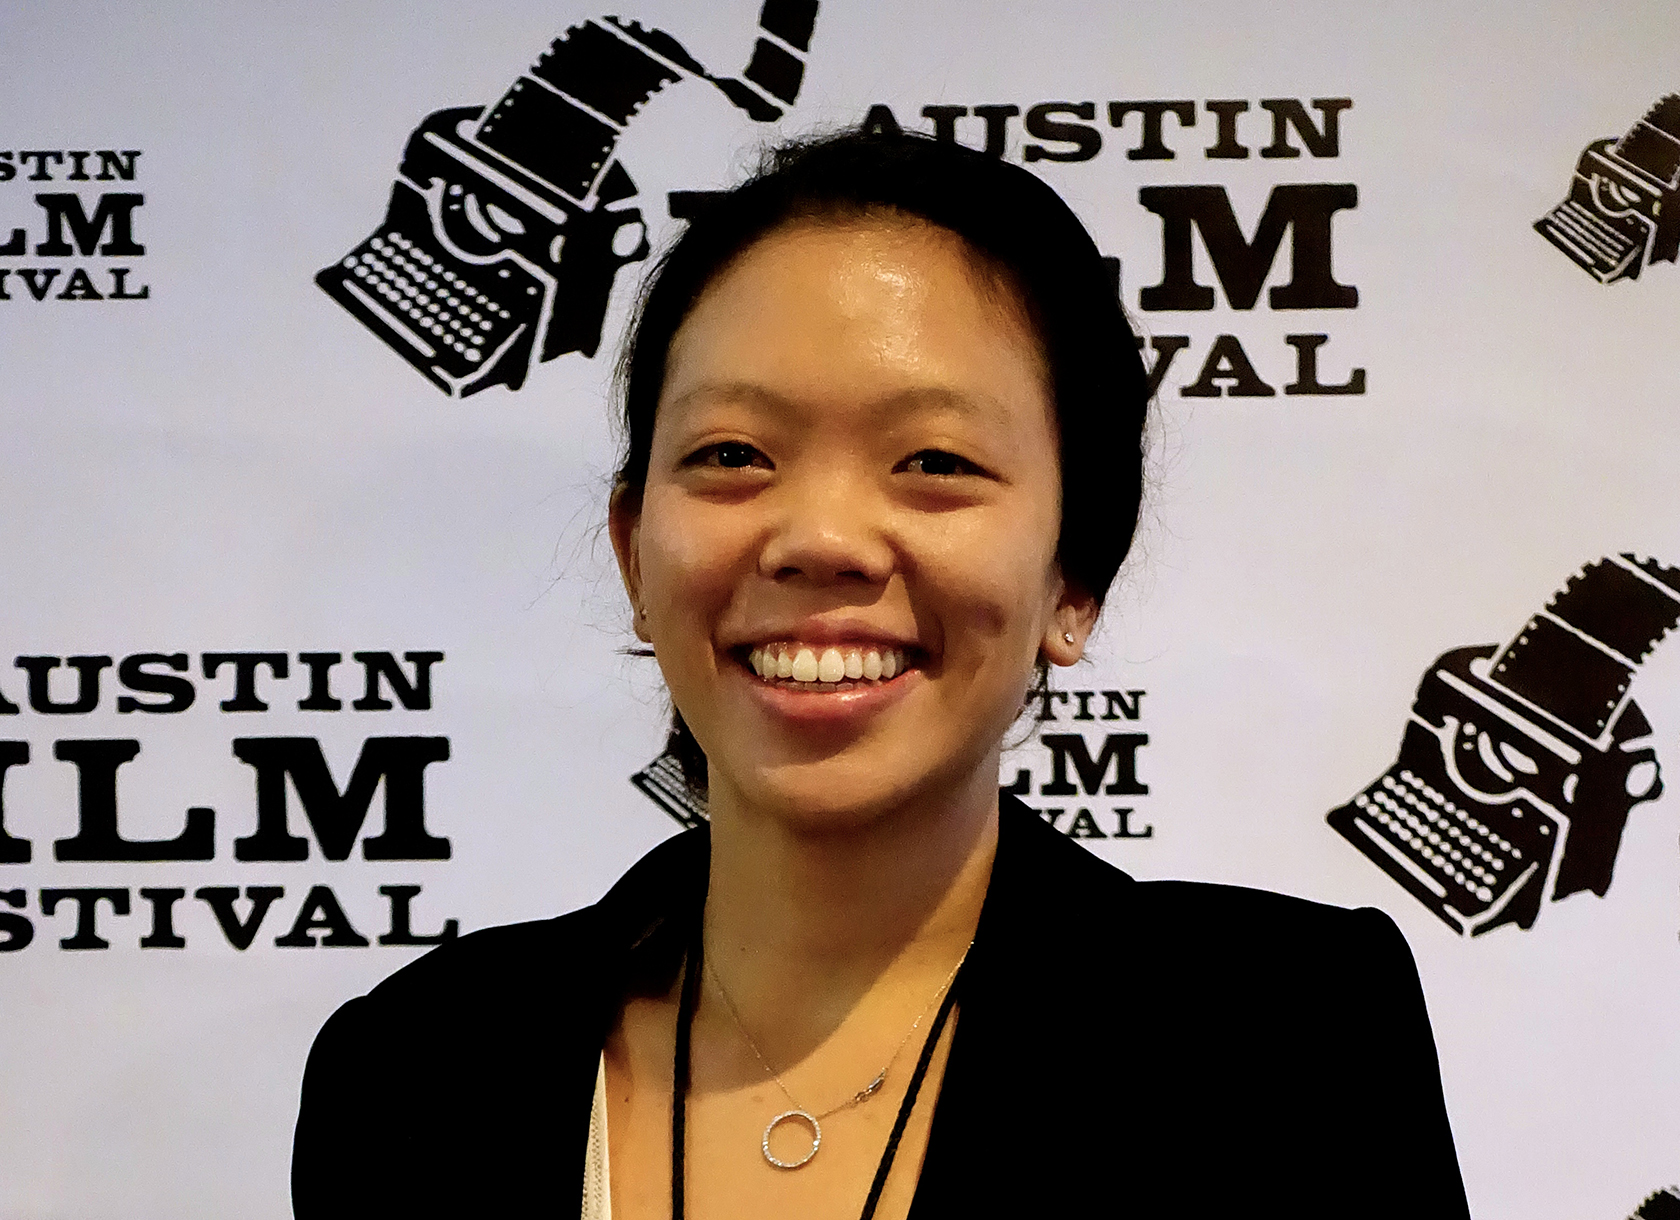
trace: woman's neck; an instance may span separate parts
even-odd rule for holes
[[[938,987],[972,939],[991,872],[997,837],[995,765],[944,799],[895,810],[841,830],[812,830],[735,804],[726,792],[714,807],[709,888],[706,909],[706,950],[711,967],[771,1058],[785,1064],[801,1059],[836,1030],[873,991],[895,991],[912,1000]]]

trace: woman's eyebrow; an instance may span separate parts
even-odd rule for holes
[[[952,413],[985,421],[1003,422],[1010,414],[1008,407],[993,395],[959,390],[944,386],[931,385],[910,387],[880,396],[867,406],[868,412],[886,422],[900,421],[912,413],[925,412]],[[710,402],[740,404],[766,408],[777,413],[795,414],[803,410],[800,402],[752,381],[704,381],[663,404],[667,409],[679,409]]]
[[[661,409],[680,409],[710,401],[745,403],[777,409],[790,409],[793,405],[789,400],[759,384],[747,381],[711,381],[700,383],[668,401],[660,403]]]
[[[873,405],[876,413],[898,419],[914,412],[951,413],[982,422],[1004,423],[1011,414],[1005,403],[991,394],[963,391],[941,386],[915,387],[884,396]]]
[[[865,414],[882,432],[925,417],[946,418],[1003,432],[1013,432],[1010,426],[1014,414],[1004,401],[988,393],[931,385],[917,385],[881,395],[865,405]],[[687,412],[706,407],[737,407],[794,427],[808,427],[819,407],[777,392],[754,381],[702,381],[659,407],[668,412]]]

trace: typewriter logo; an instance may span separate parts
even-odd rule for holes
[[[1457,648],[1438,657],[1420,682],[1395,765],[1351,801],[1327,815],[1331,826],[1461,935],[1477,935],[1509,922],[1531,928],[1546,898],[1559,899],[1584,890],[1606,895],[1629,812],[1637,804],[1657,798],[1663,787],[1651,727],[1629,692],[1639,665],[1680,620],[1680,570],[1626,553],[1586,564],[1501,651],[1491,646]]]
[[[691,789],[686,781],[681,763],[675,755],[666,751],[631,777],[631,783],[659,807],[686,829],[700,825],[710,820],[705,798]]]
[[[1595,140],[1583,153],[1573,174],[1569,196],[1535,224],[1536,231],[1603,283],[1637,277],[1648,262],[1674,262],[1680,253],[1680,94],[1663,97],[1622,138]]]
[[[774,122],[797,98],[818,6],[817,0],[764,0],[754,52],[739,79],[712,75],[670,35],[619,17],[591,20],[567,29],[494,106],[445,109],[426,116],[407,141],[382,226],[341,260],[318,273],[315,282],[381,340],[448,395],[461,398],[496,384],[517,391],[534,365],[574,351],[592,357],[598,349],[613,279],[623,265],[645,259],[650,249],[633,179],[613,154],[631,120],[656,93],[687,78],[707,81],[756,122]]]

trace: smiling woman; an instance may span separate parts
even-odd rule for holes
[[[642,638],[653,642],[674,701],[704,752],[714,808],[775,808],[816,828],[823,820],[872,818],[913,805],[995,801],[996,753],[1041,653],[1067,664],[1094,618],[1095,598],[1063,581],[1055,558],[1060,510],[1057,428],[1039,345],[1020,311],[987,291],[959,237],[908,216],[888,214],[782,227],[734,258],[700,296],[672,342],[643,487],[621,487],[611,520]]]
[[[711,821],[658,847],[594,906],[553,921],[480,932],[434,952],[338,1012],[319,1037],[306,1074],[293,1168],[298,1217],[571,1211],[590,1217],[873,1217],[1030,1214],[1196,1215],[1286,1207],[1291,1216],[1465,1216],[1423,997],[1406,946],[1389,920],[1248,890],[1132,880],[1056,834],[996,785],[1002,742],[1040,672],[1078,661],[1136,525],[1146,388],[1134,340],[1092,240],[1052,190],[1026,171],[959,147],[910,136],[849,133],[784,149],[689,228],[655,272],[623,363],[627,447],[608,515],[637,634],[657,658],[677,710],[670,742]],[[1069,927],[1125,927],[1124,951],[1091,957]]]

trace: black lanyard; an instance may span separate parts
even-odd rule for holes
[[[702,970],[702,937],[698,928],[686,959],[676,1027],[671,1124],[672,1156],[672,1220],[684,1220],[686,1103],[690,1079],[690,1045],[692,1020],[697,1007]],[[952,980],[928,1033],[872,1183],[860,1220],[872,1219],[935,1050],[954,1003],[961,974],[960,968],[957,977]]]

